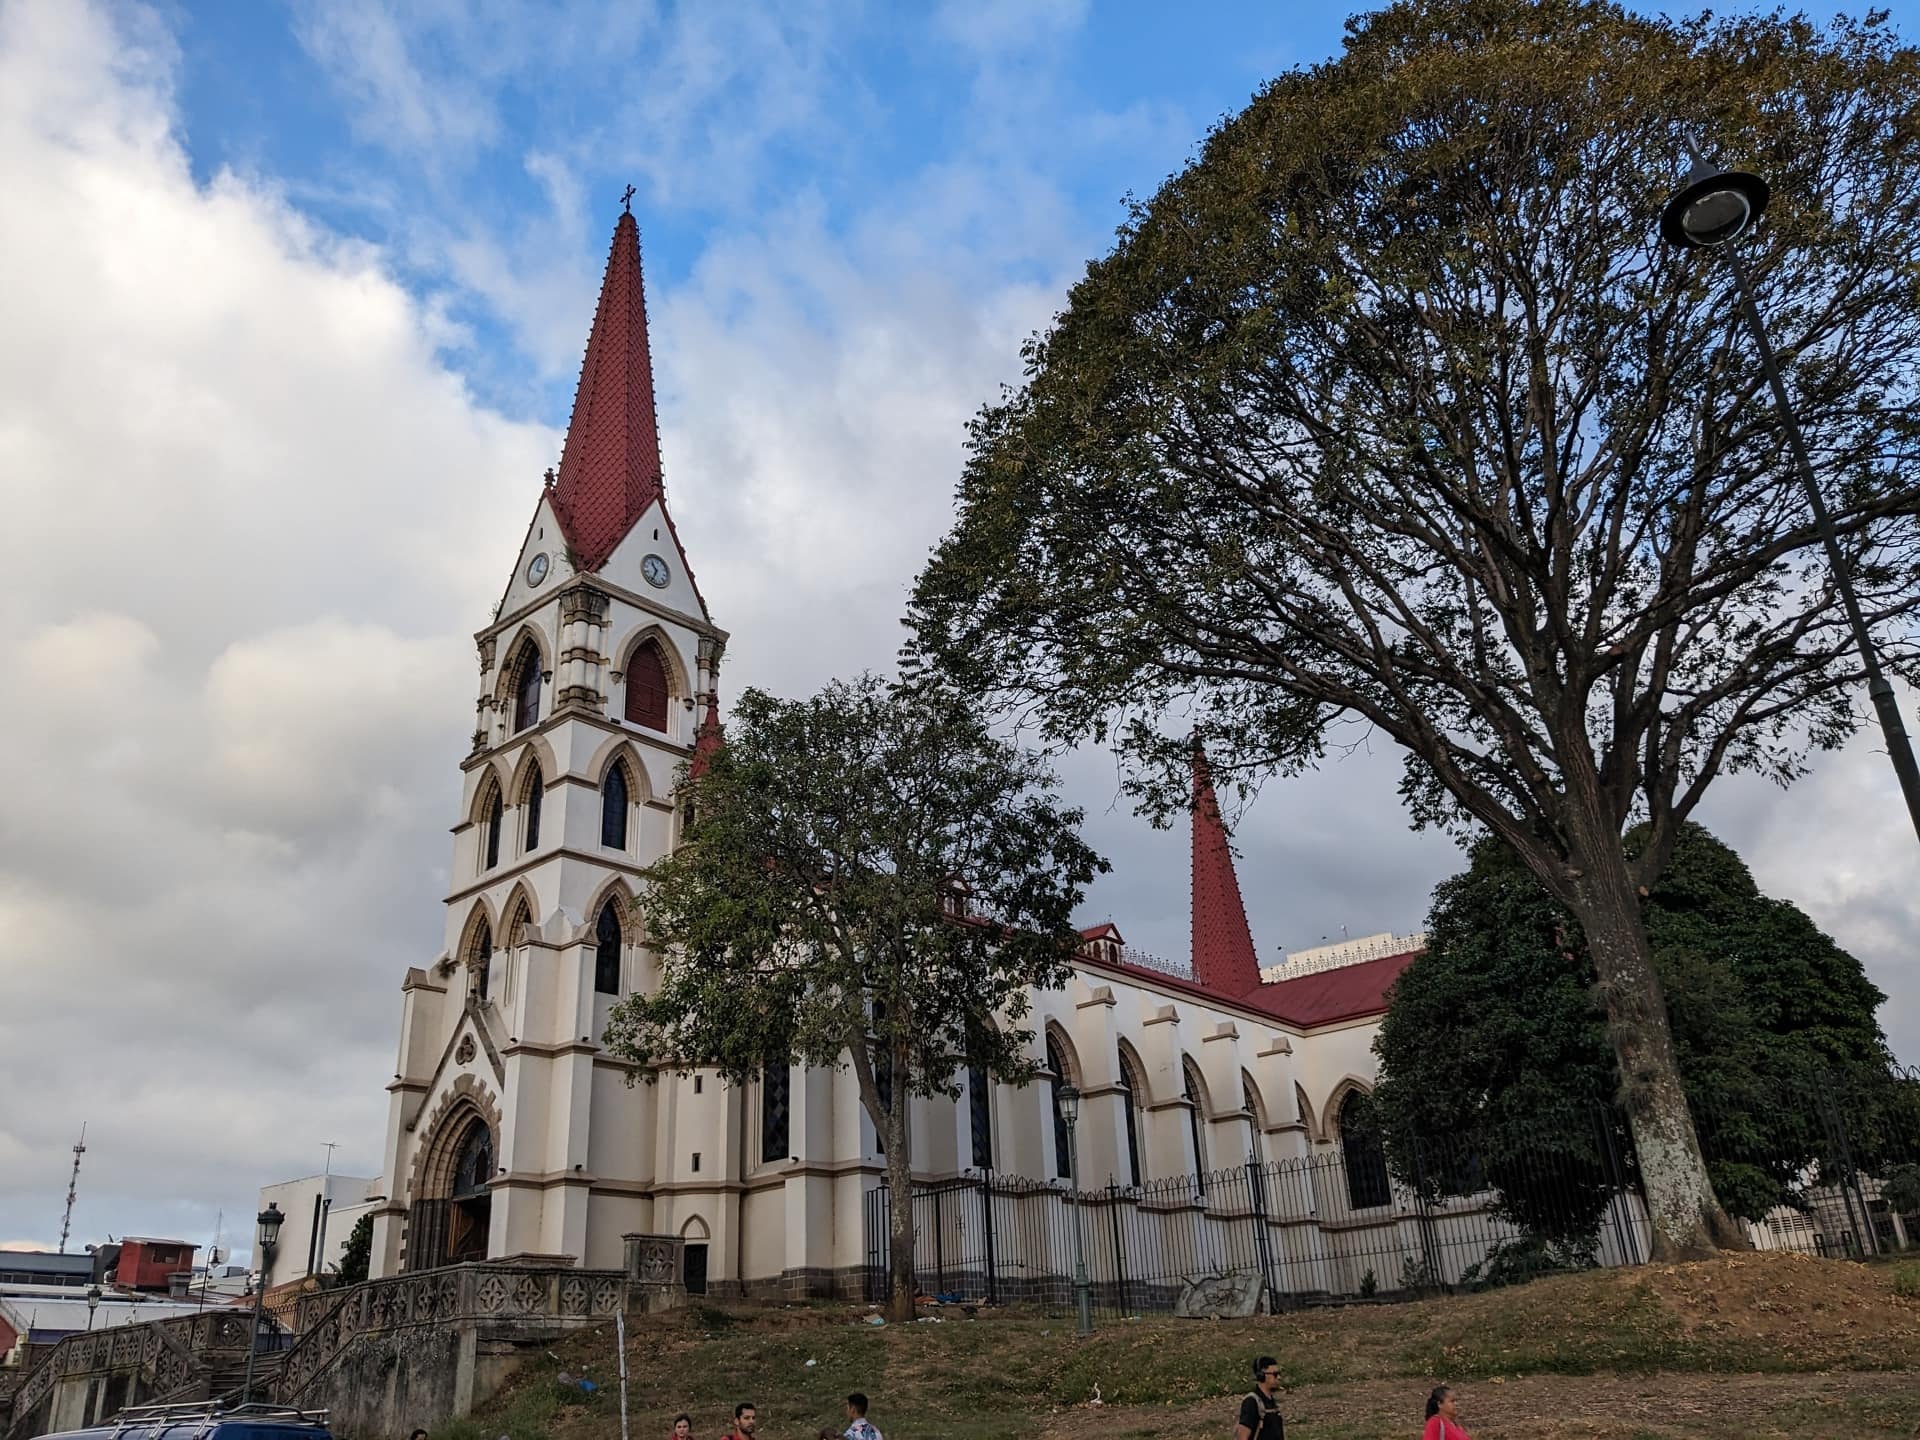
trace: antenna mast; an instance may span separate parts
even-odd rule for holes
[[[86,1151],[85,1140],[86,1122],[83,1121],[80,1139],[72,1148],[74,1158],[63,1220],[59,1249],[59,1253],[65,1254],[70,1231],[72,1213],[76,1198],[78,1177],[82,1157]]]

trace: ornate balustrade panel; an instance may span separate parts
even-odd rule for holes
[[[368,1281],[350,1290],[302,1297],[300,1309],[301,1338],[288,1353],[274,1394],[279,1403],[296,1403],[362,1334],[425,1326],[551,1320],[560,1325],[610,1318],[622,1307],[626,1279],[621,1271],[530,1267],[508,1263],[473,1262]]]
[[[16,1430],[60,1382],[103,1373],[134,1373],[146,1396],[164,1396],[192,1390],[210,1374],[212,1356],[246,1352],[251,1328],[251,1314],[224,1310],[215,1310],[64,1337],[21,1383],[13,1398],[9,1425]]]

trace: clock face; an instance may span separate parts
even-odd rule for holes
[[[530,560],[526,572],[527,581],[530,586],[537,587],[545,580],[549,569],[549,556],[545,553],[538,553]]]
[[[668,584],[670,577],[669,569],[664,559],[657,554],[650,554],[644,557],[641,567],[643,576],[647,582],[657,588],[663,588]]]

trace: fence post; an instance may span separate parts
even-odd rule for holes
[[[1610,1199],[1609,1204],[1614,1211],[1616,1227],[1620,1233],[1623,1258],[1629,1266],[1641,1264],[1637,1235],[1632,1222],[1632,1209],[1627,1191],[1627,1180],[1615,1141],[1612,1111],[1604,1105],[1596,1105],[1593,1114],[1600,1138],[1602,1154],[1606,1167]]]
[[[998,1300],[993,1205],[994,1200],[992,1171],[990,1167],[983,1174],[981,1186],[986,1277],[986,1299],[989,1304],[997,1304]]]
[[[1432,1218],[1425,1185],[1424,1162],[1418,1136],[1409,1131],[1404,1133],[1413,1161],[1415,1202],[1417,1209],[1417,1220],[1421,1241],[1425,1284],[1424,1288],[1435,1291],[1444,1290],[1435,1258],[1432,1236]]]
[[[944,1231],[941,1200],[943,1187],[937,1187],[932,1190],[933,1227],[935,1244],[936,1295],[945,1293],[947,1289],[944,1267]]]
[[[1276,1288],[1274,1283],[1271,1244],[1264,1193],[1264,1183],[1261,1165],[1256,1154],[1250,1153],[1247,1163],[1251,1205],[1256,1231],[1266,1310],[1269,1315],[1277,1313],[1278,1305]]]
[[[1111,1177],[1107,1189],[1109,1198],[1119,1312],[1123,1317],[1130,1312],[1124,1250],[1122,1244],[1122,1229],[1119,1205],[1119,1187]]]
[[[1858,1173],[1851,1156],[1849,1140],[1844,1118],[1833,1098],[1833,1086],[1822,1086],[1819,1098],[1823,1116],[1831,1139],[1837,1148],[1836,1160],[1840,1168],[1840,1189],[1850,1225],[1855,1223],[1855,1206],[1857,1201],[1861,1253],[1867,1256],[1878,1252],[1877,1238],[1872,1225],[1872,1217],[1858,1179]]]

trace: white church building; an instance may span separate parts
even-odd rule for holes
[[[636,223],[626,213],[617,222],[561,462],[546,478],[494,622],[478,634],[478,684],[440,956],[407,972],[371,1252],[373,1276],[505,1255],[564,1256],[589,1267],[619,1267],[628,1232],[682,1236],[690,1287],[726,1294],[851,1294],[867,1260],[865,1211],[884,1164],[850,1072],[800,1068],[737,1087],[710,1073],[639,1075],[600,1045],[612,1005],[657,981],[640,872],[675,845],[684,819],[675,790],[720,740],[718,686],[725,641],[666,508]],[[1371,1046],[1388,990],[1419,943],[1387,936],[1312,952],[1262,975],[1204,762],[1196,762],[1192,851],[1192,956],[1167,963],[1129,949],[1115,925],[1093,927],[1068,985],[1034,997],[1034,1054],[1049,1076],[1022,1089],[975,1079],[958,1100],[914,1100],[913,1168],[932,1181],[982,1170],[1051,1183],[1067,1170],[1052,1093],[1068,1081],[1081,1092],[1077,1137],[1079,1174],[1127,1186],[1247,1160],[1296,1158],[1337,1142],[1342,1106],[1376,1074]]]

